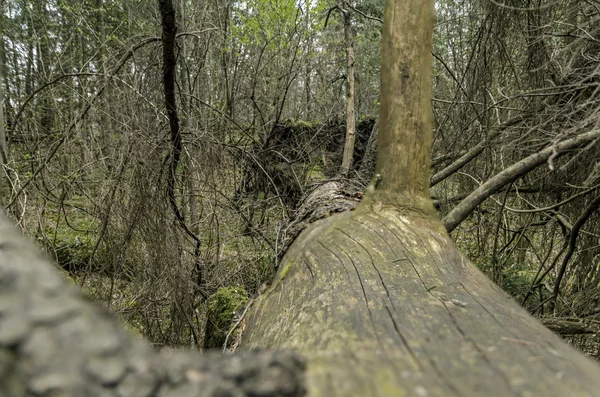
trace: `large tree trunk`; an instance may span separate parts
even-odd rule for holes
[[[286,254],[277,283],[256,303],[243,336],[243,347],[294,348],[308,356],[308,382],[310,395],[338,396],[420,396],[499,396],[536,395],[553,396],[600,395],[599,369],[586,358],[571,349],[555,335],[530,316],[459,253],[437,220],[391,208],[370,212],[363,207],[354,212],[325,219],[306,230]]]
[[[247,349],[260,347],[297,349],[307,358],[307,383],[310,396],[600,396],[600,370],[595,364],[569,347],[519,306],[460,254],[434,213],[429,195],[429,173],[431,138],[431,52],[434,11],[432,0],[392,0],[387,3],[382,48],[380,128],[377,173],[363,201],[355,211],[323,219],[305,230],[290,248],[283,260],[275,282],[254,304],[245,325],[241,346]]]

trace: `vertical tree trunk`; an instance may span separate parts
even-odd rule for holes
[[[309,3],[307,1],[306,6],[306,28],[308,36],[306,44],[306,57],[304,89],[305,103],[305,119],[309,121],[312,117],[312,109],[311,86],[312,64],[311,60],[311,56],[313,49],[313,36],[310,32],[311,11]]]
[[[430,0],[413,0],[407,1],[391,0],[387,6],[381,50],[381,96],[376,174],[381,176],[380,186],[376,190],[376,199],[386,204],[409,208],[421,212],[432,214],[433,208],[429,193],[430,156],[432,141],[431,76],[432,23],[434,17]]]
[[[39,0],[34,2],[34,13],[33,25],[35,33],[38,39],[36,63],[37,80],[38,86],[49,79],[51,73],[48,67],[50,63],[50,53],[48,32],[49,24],[47,5],[46,0]],[[45,135],[52,133],[54,125],[53,102],[48,95],[43,95],[38,104],[40,111],[39,123],[41,128],[41,132]]]
[[[25,95],[29,96],[33,93],[34,75],[34,68],[33,64],[34,60],[34,26],[33,19],[31,18],[24,17],[24,21],[27,25],[27,36],[26,40],[27,46],[27,61],[25,77]],[[27,1],[24,0],[20,5],[23,9],[27,9]],[[13,62],[13,65],[17,66],[18,62],[16,60],[17,55],[15,51],[14,55],[15,59]]]
[[[218,8],[220,4],[217,5],[217,10],[220,14],[220,22],[222,33],[223,47],[221,51],[221,66],[223,74],[223,78],[224,112],[229,118],[233,118],[233,88],[230,79],[230,64],[231,54],[233,54],[233,49],[226,49],[229,38],[229,27],[231,15],[231,6],[229,1],[226,1],[223,7],[222,14]]]
[[[96,0],[95,6],[96,8],[96,27],[98,34],[100,47],[99,48],[96,60],[98,69],[103,75],[100,80],[103,87],[108,91],[109,76],[107,61],[106,13],[104,0]],[[109,135],[105,131],[111,131],[110,120],[106,113],[110,111],[110,102],[107,102],[106,106],[99,109],[99,123],[102,127],[100,131],[91,131],[87,132],[82,128],[83,142],[87,144],[88,138],[87,134],[91,133],[93,138],[94,134],[98,134],[98,139],[101,144],[100,150],[102,151],[110,171],[113,167],[112,161],[113,157],[110,145]],[[85,158],[89,145],[84,145],[83,152]],[[83,53],[83,45],[82,50]]]
[[[8,198],[9,192],[9,183],[4,166],[7,162],[7,145],[5,125],[6,123],[4,113],[4,88],[3,90],[4,80],[3,76],[4,70],[4,37],[3,33],[4,21],[3,23],[4,15],[4,0],[0,0],[0,208],[3,208],[5,202]]]
[[[351,11],[342,9],[344,17],[344,33],[346,50],[347,66],[346,72],[347,76],[346,83],[346,135],[342,163],[340,170],[341,176],[347,176],[351,166],[354,152],[355,140],[355,122],[356,118],[355,111],[355,73],[354,34],[352,24]]]
[[[196,183],[196,179],[197,173],[191,159],[187,155],[185,159],[186,163],[183,175],[187,190],[188,216],[187,216],[190,226],[190,231],[199,238],[194,241],[192,280],[191,280],[195,290],[191,296],[194,301],[201,301],[205,298],[203,294],[206,289],[206,269],[201,257],[201,243],[200,238],[201,234]],[[179,71],[182,95],[180,97],[181,110],[182,116],[181,123],[181,127],[184,133],[189,131],[190,128],[195,128],[195,119],[192,115],[192,111],[188,94],[192,95],[193,91],[188,73],[188,68],[186,64],[180,64]],[[198,348],[200,348],[200,342],[199,335],[203,334],[203,330],[199,329],[199,324],[189,322],[190,332],[194,337],[195,342]],[[185,28],[186,24],[186,15],[185,0],[178,1],[180,20],[180,25]],[[182,60],[188,60],[188,48],[185,42],[181,41],[179,50]],[[190,305],[188,314],[191,318],[195,318],[196,313],[193,305]]]

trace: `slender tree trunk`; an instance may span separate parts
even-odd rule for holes
[[[27,38],[26,40],[28,48],[27,55],[27,61],[25,77],[25,95],[29,96],[33,93],[34,87],[33,88],[34,80],[33,74],[34,72],[34,68],[33,64],[34,60],[34,24],[32,18],[25,18],[25,22],[27,25]],[[23,1],[21,5],[23,9],[27,9],[27,2]],[[16,60],[16,52],[15,50],[13,65],[17,66],[18,62]]]
[[[183,174],[184,181],[187,189],[188,215],[189,229],[198,239],[194,241],[192,280],[194,291],[191,295],[194,301],[201,301],[205,299],[204,292],[206,289],[206,269],[201,257],[201,243],[200,238],[201,234],[196,184],[195,180],[197,173],[191,159],[186,156],[185,172]],[[189,77],[188,72],[187,64],[181,63],[179,69],[182,95],[180,96],[181,110],[182,115],[181,126],[183,132],[189,132],[190,127],[195,124],[193,118],[190,104],[189,95],[193,94]],[[200,341],[197,336],[203,334],[203,330],[199,329],[199,325],[192,322],[189,326],[198,348],[200,348]],[[185,1],[181,0],[178,3],[180,18],[180,25],[186,27],[186,14]],[[179,50],[182,60],[188,60],[188,48],[185,42],[181,41]],[[192,304],[189,313],[190,318],[194,318],[196,313]]]
[[[3,88],[4,80],[4,58],[5,60],[4,47],[3,23],[4,15],[4,0],[0,0],[0,208],[2,208],[6,202],[10,191],[8,178],[4,167],[7,162],[7,145],[5,125],[6,123],[4,113],[4,92]]]
[[[313,36],[309,33],[310,35],[307,40],[306,49],[306,57],[304,89],[305,103],[305,119],[310,121],[313,117],[312,112],[311,82],[312,68],[311,56],[313,49]],[[310,11],[311,10],[307,9],[306,24],[306,28],[308,32],[310,25]]]
[[[49,69],[50,59],[50,55],[48,31],[48,26],[49,20],[46,0],[40,0],[33,3],[35,13],[33,23],[34,30],[38,41],[36,59],[38,85],[41,85],[49,79],[51,73]],[[45,135],[52,133],[54,126],[53,102],[47,95],[43,95],[40,100],[38,105],[40,109],[40,114],[39,123],[41,128],[41,132]]]
[[[224,113],[231,118],[233,118],[233,85],[230,80],[230,66],[231,54],[233,54],[233,49],[228,50],[226,47],[229,40],[229,27],[231,15],[231,7],[229,1],[226,1],[226,3],[223,7],[223,11],[218,9],[222,34],[223,48],[221,51],[221,65],[223,76]]]
[[[346,72],[347,76],[346,83],[346,135],[342,162],[340,172],[341,176],[347,176],[351,166],[354,152],[355,140],[355,122],[356,118],[355,111],[355,71],[354,34],[352,24],[351,11],[342,9],[344,20],[344,33],[346,50],[347,66]]]
[[[108,76],[109,72],[107,63],[106,22],[105,0],[96,0],[95,6],[96,8],[96,27],[98,34],[100,47],[99,48],[96,60],[98,69],[102,72],[103,75],[100,80],[102,86],[108,89],[109,80]],[[110,101],[107,106],[99,108],[99,119],[100,131],[86,131],[82,128],[82,139],[85,144],[89,140],[88,133],[92,134],[92,142],[94,134],[98,134],[98,140],[100,143],[100,149],[103,155],[106,159],[105,161],[108,165],[110,171],[113,167],[113,156],[111,152],[109,135],[105,132],[111,130],[110,119],[107,115],[107,112],[110,111]],[[86,144],[82,149],[85,158],[90,145]],[[82,52],[85,50],[82,45]]]

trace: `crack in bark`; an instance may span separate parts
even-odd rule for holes
[[[367,224],[363,222],[361,222],[355,219],[350,219],[355,222],[356,222],[361,225],[368,228],[380,237],[382,241],[386,242],[385,243],[394,255],[397,256],[396,252],[392,246],[388,243],[387,239],[385,239],[383,235],[381,235],[378,231]]]
[[[303,264],[307,267],[310,273],[313,284],[315,281],[315,276],[313,271],[311,267],[308,262],[309,261],[305,259],[304,261],[303,259]]]
[[[421,236],[414,231],[409,224],[400,218],[400,222],[402,222],[405,227],[407,227],[410,232],[412,232],[421,245],[426,250],[429,255],[429,257],[433,258],[435,267],[438,274],[441,280],[445,278],[435,257],[431,252],[428,247],[423,241],[421,238]]]
[[[405,258],[402,258],[408,261],[413,269],[419,280],[424,287],[427,292],[429,292],[429,290],[425,283],[425,282],[408,254],[409,251],[404,243],[404,241],[398,237],[394,231],[390,229],[387,225],[375,217],[369,215],[370,217],[380,223],[383,227],[387,229],[389,233],[397,239],[402,246],[404,251]]]
[[[471,344],[487,364],[502,380],[513,394],[521,395],[521,393],[517,393],[511,386],[509,378],[498,368],[493,365],[478,344],[470,337],[465,333],[459,325],[457,320],[447,306],[444,300],[432,293],[431,289],[427,288],[425,281],[419,272],[411,257],[407,255],[408,249],[404,243],[392,229],[375,217],[371,217],[389,231],[401,244],[405,252],[406,259],[411,265],[414,271],[417,275],[426,292],[443,305],[447,312],[450,320],[457,331],[465,341]],[[433,259],[433,264],[436,268],[436,272],[441,281],[446,278],[441,271],[439,261],[423,241],[420,235],[413,230],[413,228],[400,218],[400,222],[410,231],[425,250],[429,257]],[[450,380],[442,375],[432,359],[429,359],[431,366],[452,390],[455,394],[459,394],[457,389],[451,384]],[[402,339],[395,321],[387,305],[386,310],[392,321],[397,332]],[[350,236],[348,236],[363,248],[366,250],[363,246]],[[403,340],[403,343],[410,349],[408,342]],[[392,302],[392,307],[395,309]],[[367,250],[367,254],[370,255]]]
[[[384,306],[389,317],[398,336],[407,350],[410,356],[412,357],[420,371],[425,372],[425,371],[419,359],[411,347],[406,338],[402,333],[389,308],[389,306],[385,305]],[[392,302],[393,311],[397,313],[397,312]]]
[[[350,275],[347,269],[344,265],[344,261],[332,250],[320,241],[317,242],[322,246],[322,247],[333,255],[339,261],[347,276],[348,282],[351,287],[352,283]]]
[[[485,363],[505,382],[512,394],[519,395],[523,396],[523,393],[518,391],[514,390],[511,384],[508,376],[491,362],[485,353],[475,341],[469,336],[468,336],[460,326],[457,319],[452,313],[446,304],[444,300],[438,297],[437,299],[440,301],[446,310],[451,320],[459,334],[461,335],[464,340],[472,345],[480,355]]]
[[[415,362],[420,371],[426,372],[420,360],[401,331],[388,305],[384,305],[384,306],[396,333],[402,342],[411,357]],[[377,268],[370,253],[361,243],[345,232],[340,229],[338,230],[360,246],[366,252],[370,259],[373,267],[377,273],[380,279],[392,308],[395,313],[398,313],[390,294],[381,274]],[[428,354],[427,356],[427,360],[433,369],[448,387],[455,395],[459,395],[458,391],[450,381],[437,367]],[[406,258],[413,268],[419,279],[428,292],[427,288],[415,266],[407,256]],[[376,232],[379,237],[388,244],[393,254],[396,255],[395,251],[389,244],[385,238]],[[372,228],[363,223],[356,221],[360,224],[372,230]]]
[[[340,229],[337,229],[353,241],[363,249],[367,254],[370,259],[371,264],[373,268],[376,272],[385,291],[388,299],[392,304],[393,306],[393,300],[392,302],[391,296],[382,276],[373,259],[373,258],[370,253],[359,241],[355,239],[347,233]]]
[[[372,325],[375,330],[375,324],[369,303],[369,300],[364,286],[363,281],[357,266],[351,256],[343,248],[338,245],[334,243],[335,246],[339,249],[347,256],[355,271],[359,282],[365,303],[369,316]]]

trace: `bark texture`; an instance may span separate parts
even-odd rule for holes
[[[381,100],[379,120],[378,151],[376,170],[378,180],[374,190],[374,200],[386,205],[413,209],[427,213],[433,213],[433,207],[429,195],[429,180],[431,159],[432,131],[431,88],[432,43],[434,11],[432,2],[428,0],[391,0],[386,2],[385,20],[381,48]]]
[[[304,395],[303,378],[304,363],[294,354],[289,352],[254,352],[247,355],[235,356],[212,353],[203,355],[171,351],[155,352],[151,346],[124,330],[123,326],[104,309],[84,298],[79,291],[51,266],[6,218],[0,216],[0,396],[14,397],[29,396],[120,396],[124,397],[189,396],[298,396]]]
[[[380,131],[378,138],[377,172],[363,200],[356,210],[320,220],[304,230],[285,255],[273,285],[251,307],[241,344],[242,348],[292,348],[302,353],[307,361],[307,388],[310,396],[584,396],[600,396],[600,368],[568,345],[532,317],[458,252],[441,222],[436,218],[429,195],[429,179],[431,136],[431,52],[434,9],[432,0],[391,0],[387,2],[382,43]]]
[[[559,335],[567,336],[572,335],[593,334],[597,332],[598,330],[585,324],[579,319],[561,318],[544,318],[540,321],[548,328]]]
[[[254,305],[242,338],[242,347],[248,349],[260,347],[298,349],[307,359],[307,386],[310,396],[597,396],[600,392],[600,371],[594,363],[568,346],[557,336],[532,317],[458,252],[439,221],[414,213],[403,213],[392,208],[375,210],[363,207],[355,211],[324,219],[307,228],[286,254],[276,282]]]

